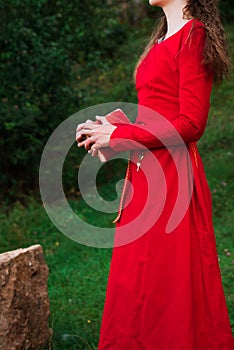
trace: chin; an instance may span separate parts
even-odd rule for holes
[[[149,4],[152,6],[160,6],[161,7],[165,1],[161,0],[149,0]]]

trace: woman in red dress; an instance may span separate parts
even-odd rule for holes
[[[234,350],[234,343],[222,283],[218,261],[215,238],[212,221],[212,201],[202,162],[196,144],[205,130],[210,104],[210,96],[213,82],[219,84],[229,68],[225,37],[214,0],[150,0],[151,5],[160,6],[165,12],[140,59],[136,69],[136,87],[138,95],[139,109],[143,108],[135,123],[130,125],[95,124],[89,121],[77,127],[77,140],[79,146],[85,146],[93,156],[97,155],[97,150],[103,147],[110,147],[116,152],[131,150],[131,158],[127,171],[127,178],[133,187],[125,186],[123,195],[128,205],[118,214],[116,236],[118,240],[118,231],[139,216],[148,200],[148,183],[143,170],[152,169],[156,191],[143,216],[142,225],[152,219],[155,207],[160,207],[160,201],[164,201],[164,206],[159,217],[144,234],[125,244],[117,244],[113,251],[98,350]],[[193,186],[188,208],[176,226],[167,235],[167,224],[176,202],[179,185],[175,159],[183,165],[184,180],[190,176],[190,161],[193,174]],[[165,199],[160,194],[161,175],[153,172],[152,161],[152,153],[163,170],[167,192]],[[186,146],[187,154],[179,146],[177,141],[172,154],[163,144],[173,145],[170,126],[174,128]],[[154,111],[165,118],[169,123],[157,124],[153,116],[151,120],[143,107]],[[187,194],[191,182],[185,180],[183,189]],[[136,228],[133,224],[132,230],[126,230],[125,235],[134,235]],[[149,153],[140,151],[140,145],[149,149]],[[85,141],[81,140],[82,135],[89,136]]]

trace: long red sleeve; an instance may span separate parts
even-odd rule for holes
[[[178,89],[179,109],[179,114],[171,120],[154,117],[153,113],[145,111],[146,114],[152,114],[152,119],[148,116],[143,126],[136,123],[129,125],[119,125],[113,132],[111,136],[110,146],[114,151],[119,152],[129,150],[139,149],[142,145],[148,148],[156,148],[168,145],[178,144],[182,140],[178,137],[178,133],[185,143],[193,142],[199,140],[205,129],[207,121],[210,104],[210,96],[212,88],[212,75],[206,66],[202,64],[203,56],[203,51],[205,43],[205,29],[201,26],[196,26],[191,35],[186,37],[180,50],[177,55],[177,63],[179,78],[179,86],[174,87]],[[168,107],[165,102],[165,109]]]

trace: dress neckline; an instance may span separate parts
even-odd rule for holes
[[[194,18],[191,19],[184,23],[183,26],[174,33],[165,39],[163,39],[163,37],[157,40],[158,45],[159,44],[165,42],[171,38],[175,36],[182,31],[182,30],[186,25],[194,20]]]

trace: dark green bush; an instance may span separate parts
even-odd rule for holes
[[[38,166],[43,148],[49,136],[56,126],[70,115],[82,108],[102,102],[118,101],[135,102],[135,90],[131,79],[135,63],[140,53],[135,50],[134,41],[138,41],[142,31],[149,33],[160,11],[150,6],[143,0],[141,5],[142,13],[134,14],[137,5],[133,5],[135,1],[126,2],[127,8],[127,17],[122,17],[120,2],[114,2],[106,0],[73,0],[68,2],[57,0],[10,0],[6,2],[0,0],[1,19],[0,24],[0,43],[1,47],[0,58],[0,111],[1,115],[0,122],[0,182],[1,190],[0,199],[8,197],[17,198],[21,193],[25,193],[38,188]],[[231,21],[234,16],[234,6],[230,0],[221,0],[220,5],[221,14],[224,20]],[[74,175],[74,167],[68,165],[68,172],[65,181],[68,189]],[[128,41],[126,45],[122,45],[127,37],[131,33],[132,41]],[[71,162],[78,161],[76,153],[71,158]],[[139,48],[143,47],[143,43],[139,41]]]
[[[1,6],[0,42],[1,46],[0,75],[1,80],[0,93],[1,102],[0,109],[1,116],[0,123],[0,154],[1,164],[0,183],[2,190],[1,197],[18,195],[20,191],[26,191],[37,188],[38,167],[43,147],[50,134],[60,122],[83,106],[84,102],[77,80],[75,80],[74,73],[81,79],[91,74],[92,70],[105,66],[105,60],[110,59],[116,46],[122,42],[125,36],[124,31],[118,21],[115,8],[108,5],[108,1],[74,1],[66,2],[62,1],[32,0],[10,0],[6,2],[1,1]]]
[[[234,19],[234,2],[231,0],[220,0],[218,1],[220,12],[221,17],[224,23],[232,23]]]

